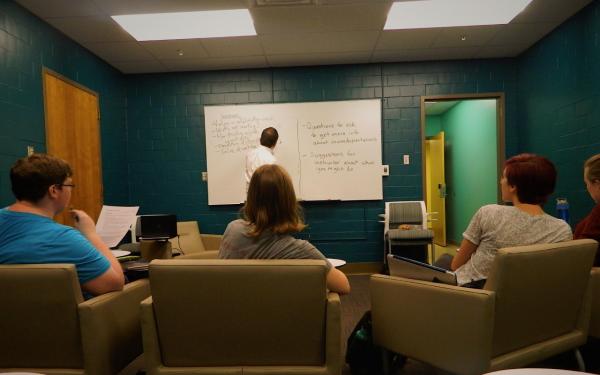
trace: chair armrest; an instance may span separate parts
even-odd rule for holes
[[[383,275],[371,275],[370,286],[374,342],[387,349],[415,359],[422,360],[445,370],[461,374],[470,373],[483,373],[490,366],[494,320],[495,293],[491,291],[465,288],[443,284]]]
[[[200,234],[204,246],[207,251],[218,250],[219,250],[221,242],[223,236],[222,235],[212,234]]]
[[[141,321],[144,352],[144,357],[146,368],[148,374],[155,374],[158,368],[162,367],[162,361],[155,316],[154,314],[152,297],[150,296],[140,303],[141,316]]]
[[[589,335],[600,339],[600,267],[593,267],[591,273],[591,281],[590,279],[592,295],[591,300],[592,305],[591,308],[591,317],[589,329]]]
[[[326,366],[328,370],[328,374],[341,374],[342,368],[342,341],[341,334],[341,307],[339,294],[330,291],[327,296],[326,338],[325,356]]]
[[[82,344],[86,374],[95,375],[103,374],[108,375],[117,373],[143,352],[142,347],[139,311],[139,303],[150,295],[150,287],[148,279],[142,279],[125,285],[123,290],[104,294],[83,302],[78,306],[81,328]]]
[[[178,260],[191,259],[218,259],[218,251],[203,251],[201,252],[183,255],[179,256],[175,258],[173,258]]]

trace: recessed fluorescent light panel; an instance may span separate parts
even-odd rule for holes
[[[408,1],[394,2],[389,12],[384,30],[450,27],[507,24],[529,4],[531,0],[425,0],[421,1]]]
[[[244,36],[257,35],[248,9],[237,9],[232,10],[184,12],[147,14],[123,15],[111,16],[114,20],[138,41],[208,38]]]

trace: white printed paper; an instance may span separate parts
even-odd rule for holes
[[[107,246],[112,247],[116,246],[123,238],[132,225],[135,223],[139,206],[128,207],[122,206],[108,206],[104,205],[102,209],[96,225],[96,232]]]

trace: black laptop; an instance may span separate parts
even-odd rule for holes
[[[387,257],[390,274],[392,276],[396,276],[427,281],[444,283],[452,285],[457,285],[457,279],[455,273],[432,265],[396,255],[388,254]]]
[[[136,226],[136,238],[139,240],[167,240],[175,237],[178,235],[177,230],[177,217],[173,214],[157,214],[153,215],[143,215],[139,216]]]

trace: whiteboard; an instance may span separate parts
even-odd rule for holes
[[[369,100],[334,101],[324,102],[211,106],[204,106],[205,117],[206,151],[208,175],[208,205],[237,204],[245,202],[246,184],[244,176],[246,153],[259,145],[260,134],[264,128],[272,126],[278,130],[279,142],[273,151],[278,163],[291,175],[298,200],[382,200],[381,124],[381,99]]]

